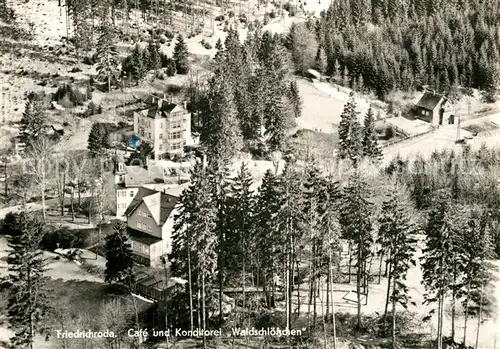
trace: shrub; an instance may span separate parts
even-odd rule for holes
[[[264,16],[263,20],[263,24],[266,25],[269,23],[270,18],[269,13],[265,13]]]
[[[164,33],[165,37],[170,40],[172,40],[175,36],[175,34],[171,31],[167,29],[166,29]]]
[[[289,2],[288,2],[283,5],[283,8],[288,12],[289,16],[295,16],[297,13],[297,7],[291,3]]]
[[[212,45],[208,42],[204,40],[206,39],[203,39],[201,42],[202,46],[206,49],[208,50],[212,49]]]
[[[231,18],[233,18],[235,14],[234,11],[230,10],[228,13],[228,17]]]
[[[176,69],[176,65],[174,61],[170,59],[166,67],[166,72],[167,76],[175,76],[177,72]]]
[[[82,72],[82,71],[79,67],[75,67],[70,70],[71,73],[75,73]]]
[[[273,9],[269,14],[270,19],[273,19],[277,17],[275,16],[277,16],[275,11]]]
[[[58,230],[50,231],[44,234],[44,236],[40,245],[41,248],[48,251],[53,251],[58,248],[66,249],[73,248],[83,248],[84,246],[83,240],[81,236],[79,236],[70,230],[63,228]]]
[[[163,35],[161,36],[160,36],[159,40],[161,44],[165,44],[167,42],[167,38]]]
[[[65,104],[69,104],[68,107],[79,106],[83,105],[83,102],[87,100],[87,95],[74,88],[69,84],[65,84],[60,86],[53,96],[51,101],[55,101],[62,105]]]
[[[224,15],[220,15],[215,17],[215,21],[225,21],[225,19]]]
[[[388,140],[394,137],[395,133],[393,128],[392,126],[388,126],[385,130],[385,139]]]

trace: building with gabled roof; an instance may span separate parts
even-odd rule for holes
[[[433,91],[426,91],[420,99],[415,105],[417,114],[417,118],[430,123],[435,126],[446,124],[453,124],[454,122],[453,107],[451,102],[445,95],[438,94]]]
[[[139,187],[134,197],[124,214],[127,221],[127,230],[136,261],[147,266],[157,266],[162,264],[162,256],[166,256],[171,250],[171,237],[178,198],[175,196],[145,188]]]
[[[187,109],[186,103],[178,104],[168,101],[166,95],[162,98],[158,96],[152,95],[145,100],[146,105],[144,109],[134,113],[134,133],[141,138],[141,141],[146,141],[151,144],[153,148],[153,152],[151,156],[151,160],[158,160],[167,159],[173,156],[184,154],[184,146],[192,146],[199,143],[199,135],[191,132],[191,115]]]

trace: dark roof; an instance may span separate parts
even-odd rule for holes
[[[439,103],[440,103],[443,98],[446,100],[446,99],[447,98],[440,94],[436,94],[432,92],[425,92],[423,96],[421,98],[416,105],[418,107],[428,110],[434,110]]]
[[[145,101],[145,103],[150,106],[147,109],[147,116],[153,118],[157,118],[164,117],[173,110],[177,106],[184,109],[182,105],[174,103],[168,101],[163,98],[155,96],[149,96]],[[158,105],[158,98],[161,102],[160,108]]]
[[[153,217],[159,217],[159,226],[163,226],[174,209],[179,199],[176,196],[167,194],[146,188],[140,187],[138,192],[129,206],[126,210],[124,215],[128,216],[133,213],[140,203],[144,201],[145,198],[155,194],[160,195],[159,215],[155,215],[158,211],[154,212],[150,212]],[[151,210],[150,206],[147,208]]]
[[[131,203],[127,208],[125,212],[125,216],[126,216],[133,212],[137,206],[141,203],[143,198],[153,194],[157,192],[154,190],[143,187],[139,187],[137,194],[136,194]]]
[[[160,226],[164,226],[163,225],[166,221],[175,207],[178,201],[177,197],[172,195],[166,194],[162,192],[161,195],[160,217]]]
[[[134,240],[143,243],[147,245],[151,245],[158,242],[162,240],[162,239],[149,234],[144,232],[139,231],[129,227],[127,227],[127,232],[130,237]]]

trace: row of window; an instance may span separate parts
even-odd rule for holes
[[[143,217],[147,218],[151,218],[151,215],[147,212],[142,210],[138,210],[137,213],[137,215]]]
[[[181,139],[183,136],[183,131],[178,131],[176,132],[169,133],[167,134],[167,138],[168,140],[172,140]],[[161,132],[159,135],[159,139],[163,139],[163,135]]]
[[[127,191],[125,190],[119,190],[117,196],[120,197],[126,197],[127,195]],[[134,191],[131,190],[128,195],[129,195],[129,197],[133,198],[135,196]]]
[[[149,255],[149,246],[145,244],[135,241],[131,240],[131,246],[132,250],[148,255]]]
[[[182,149],[186,143],[185,139],[183,142],[179,142],[168,145],[168,144],[164,146],[164,145],[160,143],[159,146],[159,150],[161,151],[163,150],[168,151],[172,151]]]
[[[147,224],[142,222],[138,222],[137,225],[138,228],[144,230],[146,230],[150,232],[152,231],[152,227],[151,226]]]

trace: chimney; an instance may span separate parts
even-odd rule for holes
[[[167,100],[167,94],[168,93],[164,92],[163,97],[164,100]]]
[[[162,100],[163,99],[159,98],[158,97],[157,102],[158,109],[161,109],[162,105]]]
[[[183,104],[184,109],[187,110],[187,101],[184,101]]]

